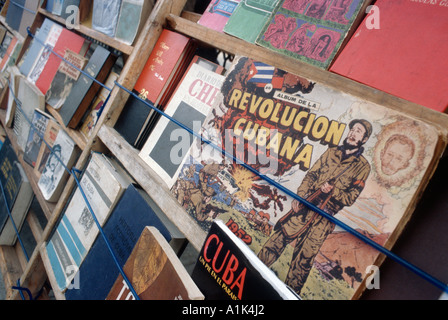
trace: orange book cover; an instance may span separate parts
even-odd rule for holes
[[[179,63],[179,60],[188,44],[190,39],[187,37],[175,32],[164,29],[161,34],[134,87],[134,90],[138,92],[140,97],[156,105],[157,105],[161,97],[172,72],[175,70],[175,66]]]
[[[5,55],[3,59],[1,60],[0,65],[0,70],[3,70],[4,68],[4,67],[9,60],[16,46],[18,41],[16,37],[13,37],[8,47]]]
[[[80,53],[85,41],[84,38],[67,29],[63,28],[63,29],[53,49],[54,53],[55,52],[63,58],[66,50],[69,49],[76,53]],[[43,94],[46,94],[57,71],[61,62],[62,62],[61,58],[55,55],[56,54],[51,54],[45,66],[35,84]]]
[[[437,0],[428,1],[394,0],[378,0],[365,19],[334,63],[330,70],[333,72],[401,98],[441,112],[446,112],[448,104],[448,61],[445,56],[448,49],[448,2]]]

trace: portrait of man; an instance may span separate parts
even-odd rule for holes
[[[349,133],[341,145],[328,148],[315,163],[305,176],[297,191],[298,195],[333,216],[345,207],[350,206],[355,202],[363,190],[371,169],[370,165],[363,155],[364,149],[363,145],[367,142],[372,132],[372,124],[365,119],[354,119],[349,124]],[[305,283],[312,268],[315,257],[329,234],[334,230],[335,225],[323,216],[309,209],[294,198],[292,202],[290,211],[283,216],[276,224],[273,232],[258,253],[258,257],[269,267],[281,256],[287,245],[295,241],[294,249],[285,283],[299,294]]]
[[[381,169],[384,174],[389,175],[393,175],[409,166],[410,161],[414,155],[415,151],[415,144],[408,136],[397,134],[390,137],[386,142],[384,147],[381,151],[380,155],[381,163]]]
[[[56,188],[56,184],[59,174],[60,170],[63,169],[61,162],[62,150],[60,144],[53,145],[53,150],[50,154],[42,173],[40,180],[40,184],[41,182],[45,187],[46,193],[49,194]]]

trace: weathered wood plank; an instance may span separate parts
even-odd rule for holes
[[[105,34],[95,30],[81,23],[79,26],[79,29],[75,30],[81,33],[101,42],[117,50],[122,52],[127,55],[131,54],[133,50],[133,46],[125,43],[115,38],[110,37]],[[37,11],[41,14],[65,26],[67,22],[62,18],[51,13],[40,7]]]
[[[153,199],[156,204],[178,228],[195,248],[199,251],[202,246],[206,236],[205,232],[197,224],[185,211],[171,193],[157,174],[138,156],[138,152],[127,143],[114,129],[104,125],[99,132],[99,136],[109,149],[125,167],[134,178],[149,195]]]
[[[249,43],[245,41],[210,29],[188,20],[175,15],[171,15],[167,18],[171,27],[176,31],[197,39],[227,53],[246,56],[275,66],[289,72],[302,76],[306,78],[329,86],[341,91],[390,108],[397,110],[425,121],[439,126],[445,130],[448,128],[448,115],[399,98],[344,77],[285,56],[254,44]]]

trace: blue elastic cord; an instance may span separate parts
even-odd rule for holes
[[[149,107],[187,131],[225,156],[231,159],[264,180],[295,199],[314,211],[328,219],[332,222],[371,246],[388,257],[401,264],[428,281],[443,291],[448,293],[448,286],[442,282],[436,279],[417,267],[403,259],[347,225],[341,221],[328,214],[319,208],[300,197],[295,193],[281,185],[267,176],[263,175],[253,168],[237,158],[233,155],[228,153],[221,148],[175,119],[169,116],[146,101],[137,96],[136,94],[124,87],[115,80],[115,85],[116,85],[144,103]],[[89,75],[76,67],[52,50],[51,52],[85,75],[98,83],[102,86],[111,91],[108,87],[94,79]],[[34,36],[27,27],[28,34],[44,46],[45,44]]]
[[[17,286],[12,286],[12,289],[17,290],[18,290],[20,295],[22,299],[22,300],[26,300],[24,295],[23,292],[26,292],[28,295],[30,300],[33,300],[32,294],[30,290],[27,288],[21,287],[20,284],[20,279],[18,279],[17,282]]]
[[[58,155],[53,152],[53,148],[45,140],[42,134],[35,130],[39,137],[46,145],[50,149],[52,153],[62,165],[67,172],[74,177],[77,184],[95,221],[107,245],[111,251],[113,258],[119,269],[119,270],[127,284],[130,290],[136,299],[140,299],[139,298],[130,282],[119,264],[115,254],[114,254],[109,242],[104,233],[96,218],[95,214],[94,214],[92,209],[85,196],[84,192],[77,179],[76,174],[67,167],[63,162]],[[12,91],[10,84],[8,79],[8,83],[10,90],[19,110],[21,111],[23,116],[33,129],[35,129],[35,127],[31,120],[25,115],[21,106],[21,102],[17,98]],[[104,104],[105,106],[110,96],[110,92],[108,96]],[[22,241],[21,243],[23,248]]]
[[[40,44],[46,48],[53,54],[57,56],[60,59],[74,68],[85,76],[92,80],[101,86],[109,91],[112,91],[112,89],[108,87],[104,84],[94,78],[86,72],[80,69],[54,51],[53,48],[45,44],[42,40],[38,38],[31,32],[29,27],[28,26],[27,31],[28,35],[30,36]]]
[[[70,173],[70,171],[63,162],[57,154],[53,152],[53,148],[45,140],[42,134],[37,130],[35,130],[35,127],[31,120],[29,119],[23,111],[22,106],[21,108],[21,103],[15,95],[10,85],[9,79],[7,79],[8,87],[9,87],[9,91],[12,95],[16,103],[16,105],[22,114],[23,117],[34,130],[34,131],[39,137],[42,142],[44,142],[51,152],[62,165],[67,172]]]
[[[410,263],[398,256],[364,235],[360,233],[346,224],[317,207],[311,203],[300,197],[295,193],[268,177],[262,174],[243,161],[238,159],[232,154],[230,154],[204,137],[200,134],[195,132],[184,124],[171,117],[162,111],[141,98],[133,92],[124,87],[117,82],[115,82],[116,85],[144,103],[149,107],[187,131],[199,139],[206,144],[212,147],[223,155],[231,159],[245,168],[254,174],[288,195],[292,197],[306,206],[310,209],[318,213],[345,230],[395,261],[406,267],[415,273],[428,281],[443,291],[448,293],[448,285],[447,285]]]
[[[51,47],[46,45],[43,41],[38,38],[36,38],[34,34],[31,32],[29,27],[28,26],[27,31],[28,35],[32,37],[34,39],[41,45],[47,48],[50,52],[69,65],[99,85],[109,91],[109,93],[106,99],[98,112],[98,116],[96,122],[98,121],[104,109],[108,102],[112,92],[112,88],[107,87],[107,86],[99,81],[83,70],[79,68],[69,61],[64,58],[54,51]]]
[[[27,11],[33,14],[36,14],[36,12],[29,9],[25,7],[20,4],[16,3],[16,2],[11,0],[10,3],[11,3],[16,6],[25,10],[26,11]]]
[[[129,288],[136,300],[140,300],[138,295],[132,285],[132,284],[126,275],[118,260],[114,251],[107,238],[107,237],[91,207],[91,206],[84,192],[76,175],[76,172],[82,172],[76,168],[72,169],[72,174],[80,191],[89,210],[108,248],[119,271]]]

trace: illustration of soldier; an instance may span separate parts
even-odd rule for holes
[[[372,125],[365,119],[354,119],[349,124],[349,133],[342,145],[328,148],[307,173],[297,191],[298,195],[321,209],[325,212],[333,216],[346,206],[350,206],[356,201],[363,189],[371,169],[370,165],[363,155],[364,147],[372,132]],[[315,258],[327,236],[334,230],[335,225],[323,216],[309,209],[294,198],[291,210],[277,222],[272,233],[258,254],[258,256],[267,266],[271,266],[282,254],[286,246],[292,242],[296,241],[288,274],[284,282],[299,294],[308,277]]]
[[[188,209],[193,216],[200,222],[207,220],[212,220],[219,213],[219,210],[210,210],[211,206],[208,204],[216,194],[216,191],[210,186],[217,182],[216,179],[218,172],[225,166],[220,163],[209,163],[204,165],[204,167],[199,170],[199,178],[197,184],[192,180],[178,180],[173,189],[178,201],[184,208]]]

